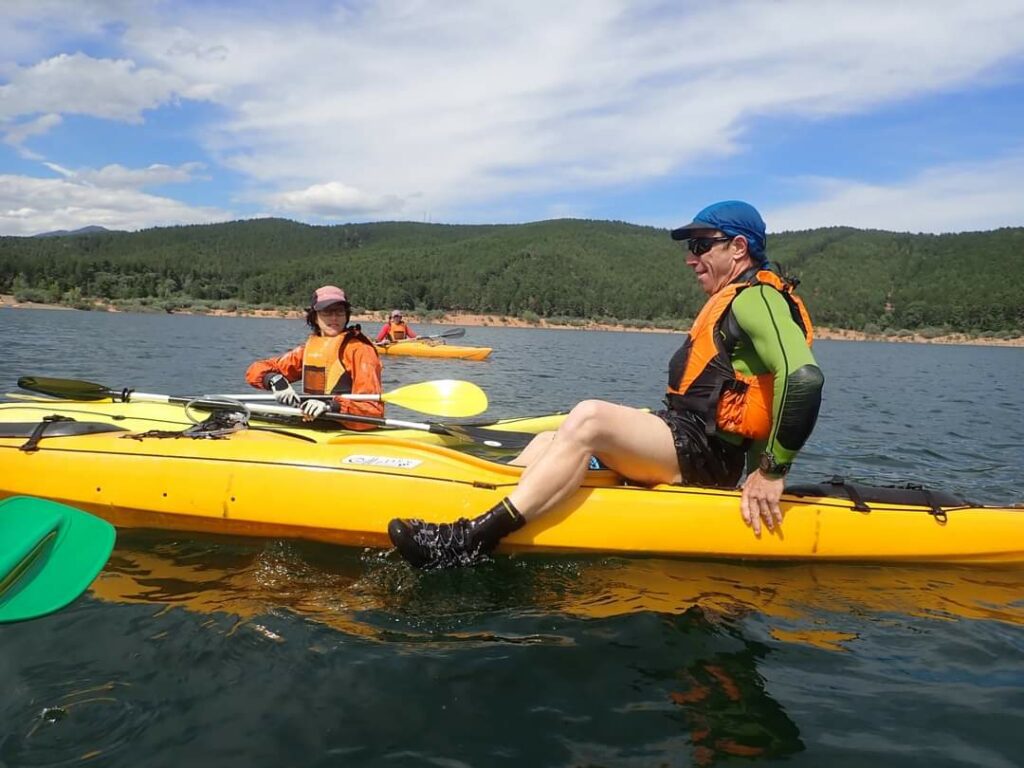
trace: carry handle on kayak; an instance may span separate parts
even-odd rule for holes
[[[27,390],[65,399],[86,400],[112,399],[116,402],[150,402],[176,404],[208,410],[227,410],[242,411],[254,415],[302,418],[301,409],[284,406],[202,398],[192,398],[135,392],[129,389],[116,391],[102,385],[87,381],[41,377],[20,377],[17,386]],[[493,430],[465,425],[416,422],[351,414],[323,413],[316,421],[363,423],[388,428],[411,429],[455,437],[496,449],[521,450],[536,436],[529,433]]]

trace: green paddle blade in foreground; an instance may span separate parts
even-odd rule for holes
[[[115,541],[115,530],[109,523],[73,507],[47,500],[23,496],[8,498],[0,503],[0,622],[15,622],[43,616],[67,606],[87,589],[108,559]]]

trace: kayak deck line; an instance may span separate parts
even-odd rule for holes
[[[185,462],[251,466],[256,467],[285,467],[299,469],[334,472],[350,472],[357,473],[370,471],[357,466],[332,466],[326,467],[320,464],[277,460],[260,460],[240,458],[186,456],[170,453],[144,453],[130,454],[118,451],[95,449],[63,448],[50,444],[40,446],[34,453],[48,452],[101,457],[116,457],[134,460],[171,460]],[[415,475],[416,479],[437,482],[460,484],[492,490],[497,488],[514,487],[518,480],[498,485],[481,484],[476,481],[425,475]],[[408,479],[409,474],[382,470],[372,472],[373,475],[391,476]],[[15,446],[0,445],[0,450],[21,450]]]

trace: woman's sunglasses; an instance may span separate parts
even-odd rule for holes
[[[721,237],[706,237],[690,238],[687,242],[687,246],[690,253],[696,256],[702,256],[711,250],[716,243],[728,242],[734,239],[731,235]]]

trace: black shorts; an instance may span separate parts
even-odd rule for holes
[[[658,411],[654,414],[663,420],[671,430],[683,483],[708,487],[733,488],[737,486],[745,468],[746,452],[742,445],[733,445],[705,432],[705,421],[700,415],[691,411],[679,411],[668,409]]]

